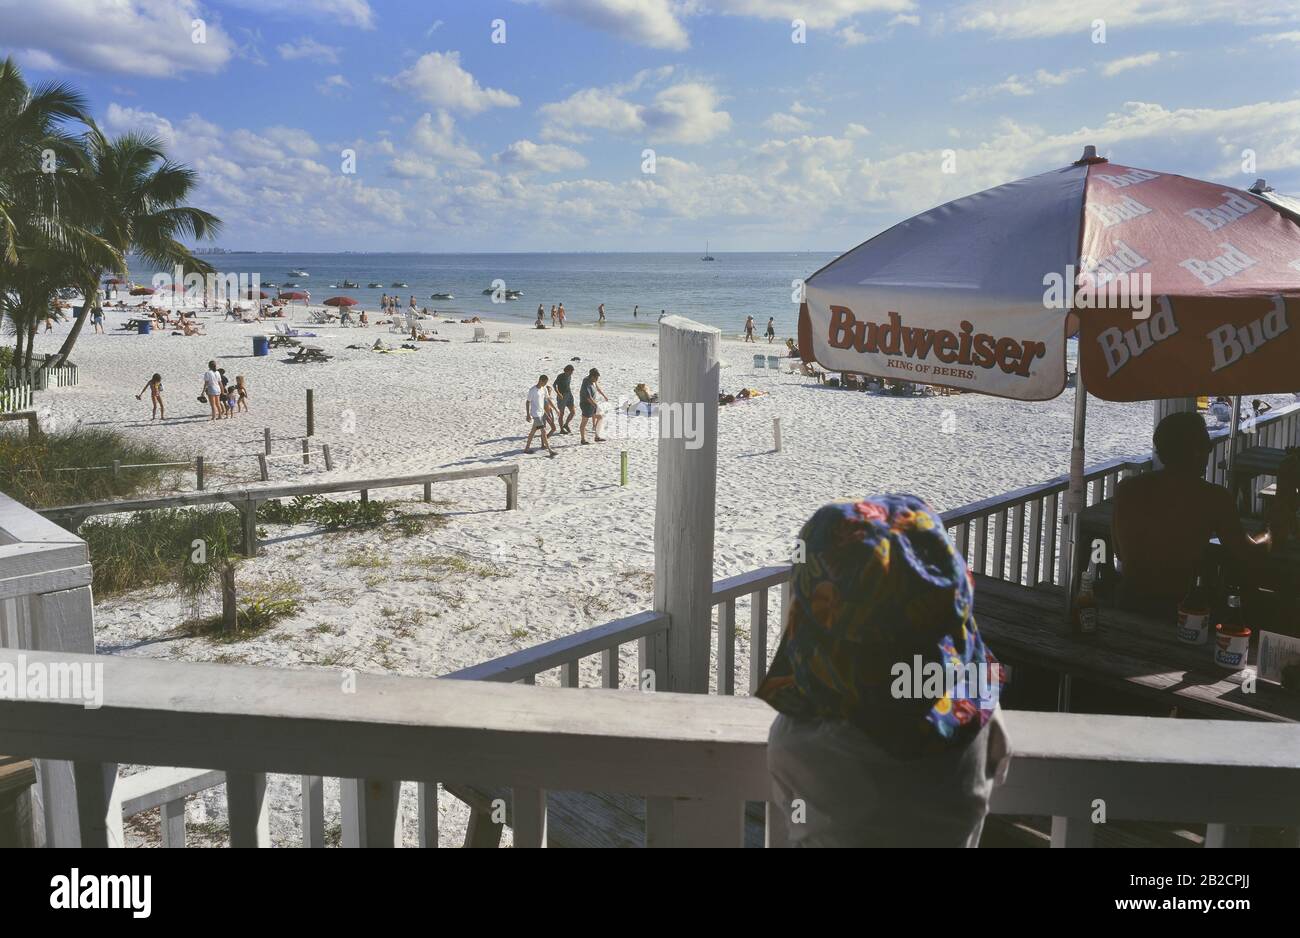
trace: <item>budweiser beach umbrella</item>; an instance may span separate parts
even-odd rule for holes
[[[800,325],[800,351],[828,369],[940,385],[1024,400],[1055,398],[1066,385],[1066,338],[1078,332],[1081,373],[1092,395],[1118,401],[1300,390],[1300,329],[1291,327],[1300,311],[1300,225],[1284,204],[1249,191],[1179,175],[1112,164],[1088,148],[1083,158],[1069,166],[961,198],[904,221],[837,259],[808,278]]]
[[[323,301],[324,305],[339,307],[350,307],[356,305],[357,301],[352,298],[343,296],[329,298]]]
[[[1053,399],[1066,385],[1066,339],[1078,334],[1080,362],[1075,394],[1067,537],[1074,559],[1082,556],[1078,515],[1084,506],[1084,431],[1087,395],[1123,401],[1300,390],[1300,331],[1291,325],[1300,311],[1300,226],[1289,207],[1262,194],[1173,174],[1112,164],[1087,147],[1082,158],[1069,166],[958,199],[902,222],[845,254],[808,278],[800,318],[800,354],[832,370],[945,386],[1023,400]],[[1067,597],[1073,595],[1079,564],[1071,563]]]
[[[139,286],[134,288],[130,291],[130,295],[135,296],[151,295],[155,293],[154,289],[150,287]]]
[[[307,293],[303,292],[291,291],[289,292],[282,292],[278,294],[279,298],[289,300],[305,300],[309,298]]]

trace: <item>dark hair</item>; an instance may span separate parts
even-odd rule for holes
[[[544,384],[548,382],[548,376],[544,374],[539,376],[539,382]]]
[[[574,366],[570,365],[566,365],[563,371],[567,373],[574,371]]]
[[[593,367],[589,372],[588,377],[599,377],[599,373],[597,369]]]
[[[150,382],[157,382],[161,383],[161,376],[159,373],[155,373],[150,380]]]
[[[216,370],[216,364],[215,360],[210,360],[208,364],[209,370]]]
[[[1153,445],[1160,460],[1166,467],[1183,468],[1195,468],[1204,462],[1213,446],[1203,418],[1196,412],[1179,412],[1167,416],[1161,420],[1153,435]]]

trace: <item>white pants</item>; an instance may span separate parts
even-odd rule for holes
[[[889,754],[856,727],[838,720],[800,720],[779,713],[769,732],[768,763],[772,781],[771,844],[802,847],[924,846],[977,847],[994,782],[1003,779],[1011,750],[998,711],[993,718],[965,748],[905,762]]]

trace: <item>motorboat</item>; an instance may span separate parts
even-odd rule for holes
[[[430,298],[440,300],[450,300],[455,298],[452,293],[446,292],[448,293],[433,293]]]

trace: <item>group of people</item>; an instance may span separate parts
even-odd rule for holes
[[[248,412],[248,393],[244,376],[238,375],[232,385],[223,368],[218,368],[215,361],[209,361],[208,368],[203,377],[203,393],[198,400],[208,402],[211,410],[210,420],[232,418],[239,412]],[[154,375],[158,385],[160,400],[161,382],[160,376]]]
[[[575,403],[571,385],[575,367],[570,363],[557,375],[553,385],[546,374],[540,375],[535,385],[530,388],[525,401],[525,415],[530,427],[524,450],[525,455],[531,453],[534,435],[540,433],[542,449],[551,457],[557,455],[550,444],[550,436],[557,432],[564,435],[571,434],[570,424],[575,415]],[[595,442],[606,442],[599,432],[603,421],[596,397],[609,401],[599,383],[600,373],[593,367],[581,382],[578,397],[578,409],[581,414],[579,430],[580,444],[587,445],[591,442],[586,437],[587,428],[590,421]]]
[[[744,335],[746,344],[756,342],[755,335],[755,321],[753,315],[748,315],[744,327]],[[774,316],[769,318],[766,330],[766,337],[769,344],[774,343],[776,336]]]
[[[562,302],[557,305],[553,303],[550,308],[550,318],[551,328],[564,328],[566,317],[566,311]],[[536,328],[545,328],[544,321],[544,306],[539,304],[536,316]],[[601,316],[603,322],[603,303],[601,309],[602,311]]]

